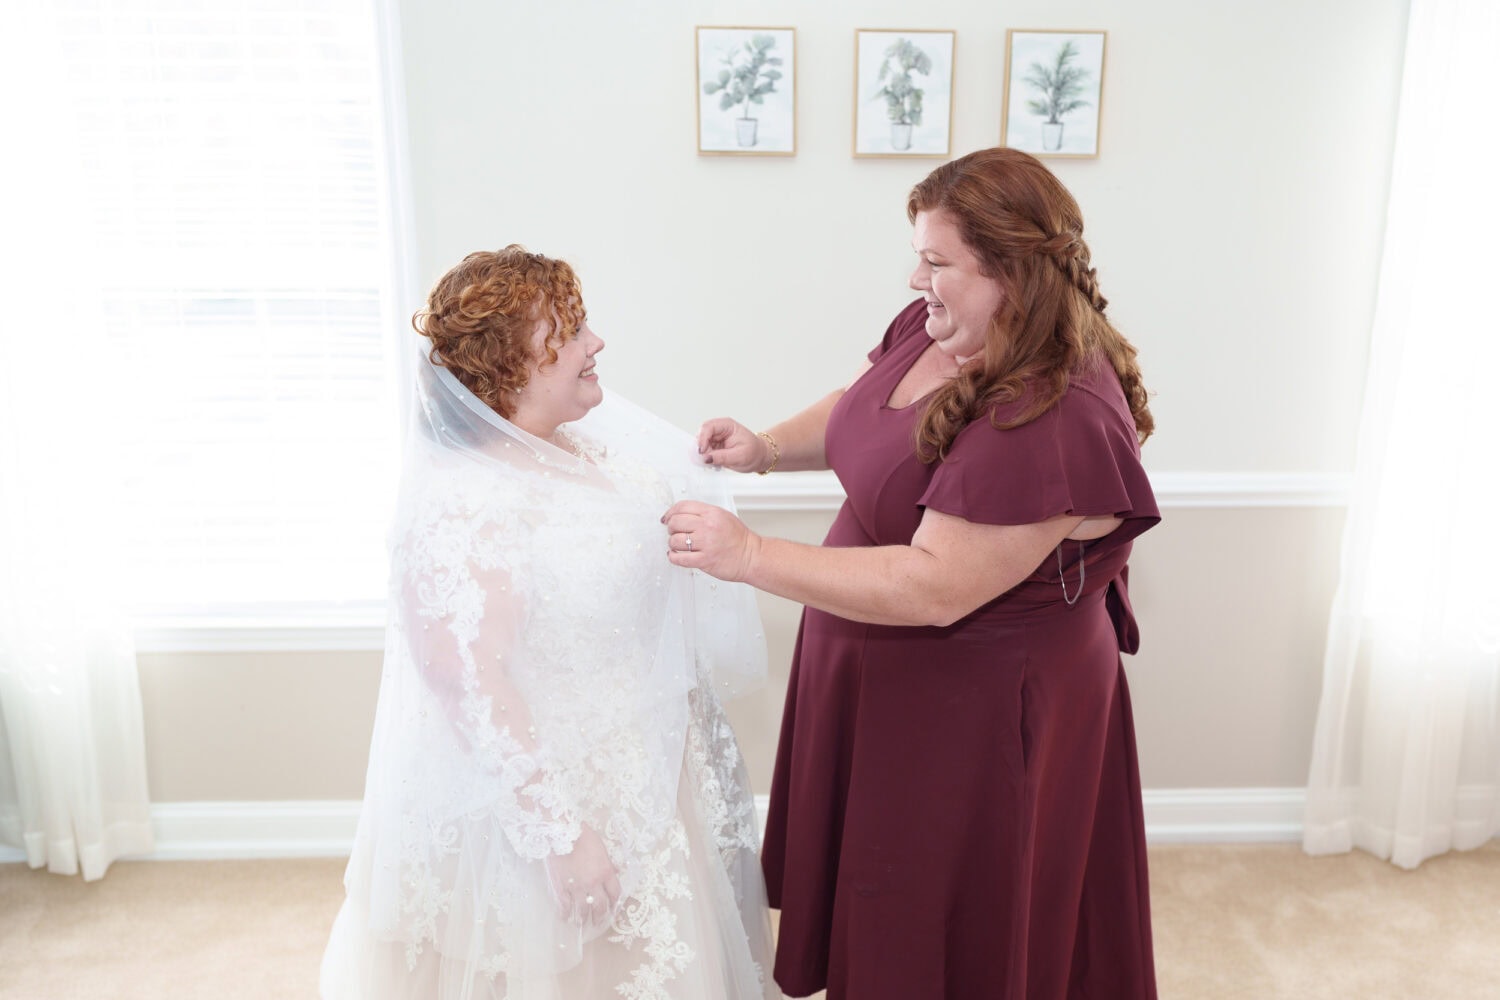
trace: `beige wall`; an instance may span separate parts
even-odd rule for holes
[[[933,161],[853,160],[849,154],[853,28],[914,26],[957,29],[954,149],[958,154],[998,140],[1005,28],[1059,26],[1109,30],[1100,159],[1053,163],[1082,204],[1110,313],[1139,346],[1160,429],[1145,451],[1152,472],[1339,475],[1349,470],[1379,252],[1406,0],[1074,1],[1062,12],[1050,0],[932,0],[919,10],[897,0],[805,4],[793,0],[505,3],[464,0],[396,0],[402,22],[417,272],[425,285],[467,250],[515,241],[574,260],[582,274],[594,324],[610,343],[600,369],[611,386],[687,428],[716,411],[768,424],[843,381],[901,303],[911,257],[903,197]],[[1129,668],[1147,787],[1284,787],[1304,781],[1326,615],[1335,581],[1341,512],[1333,507],[1168,509],[1166,523],[1139,542],[1132,579],[1144,640]],[[357,798],[379,669],[377,653],[151,653],[140,660],[153,797],[158,801]],[[694,155],[693,25],[789,25],[797,27],[799,151],[791,160]],[[774,675],[769,690],[732,708],[759,790],[766,787],[796,609],[765,599]],[[749,519],[761,529],[816,541],[828,513],[758,513]]]
[[[158,802],[360,798],[382,659],[378,652],[248,652],[244,653],[142,653],[139,660],[151,800]]]
[[[1289,787],[1305,785],[1318,696],[1326,625],[1337,577],[1342,511],[1326,509],[1264,508],[1236,510],[1167,510],[1162,524],[1139,540],[1132,562],[1131,593],[1142,631],[1141,653],[1127,661],[1145,786],[1149,787]]]

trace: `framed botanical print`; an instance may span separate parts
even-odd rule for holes
[[[855,33],[854,157],[947,157],[951,146],[953,66],[955,31],[945,30],[858,29]]]
[[[1000,144],[1044,157],[1098,157],[1106,31],[1051,31],[1014,29],[1007,32],[1005,81]]]
[[[753,155],[792,156],[796,149],[796,121],[795,28],[736,27],[700,27],[696,29],[698,148],[699,155]]]

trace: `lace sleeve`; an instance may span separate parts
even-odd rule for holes
[[[415,527],[397,583],[401,590],[398,601],[413,668],[431,698],[440,707],[459,750],[472,758],[479,772],[494,778],[483,794],[487,807],[496,810],[513,849],[523,858],[538,859],[569,853],[581,830],[577,811],[547,778],[547,748],[539,737],[535,718],[512,669],[528,615],[528,600],[512,569],[523,560],[527,534],[523,518],[476,514],[461,510],[426,519]]]

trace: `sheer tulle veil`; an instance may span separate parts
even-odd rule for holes
[[[731,872],[733,918],[764,921],[751,800],[726,724],[729,752],[705,752],[702,720],[719,702],[757,686],[766,676],[765,648],[753,591],[670,565],[660,513],[683,497],[731,507],[730,475],[699,464],[690,435],[609,392],[587,416],[560,429],[567,448],[536,438],[503,418],[423,353],[418,359],[413,415],[389,545],[391,562],[384,664],[363,809],[346,881],[349,895],[324,964],[324,996],[478,996],[476,981],[513,996],[561,996],[542,986],[578,964],[592,939],[662,944],[663,910],[673,898],[659,868],[681,835],[682,781],[714,789],[722,804],[706,810]],[[617,867],[623,896],[608,924],[590,925],[561,912],[547,877],[547,860],[568,853],[585,825],[602,836]],[[405,994],[385,981],[423,983]]]
[[[661,477],[670,492],[668,504],[690,497],[734,511],[731,474],[701,462],[690,434],[606,389],[603,402],[578,421],[565,427],[589,450],[584,455],[574,455],[533,436],[503,418],[463,386],[449,371],[430,362],[424,352],[418,359],[418,392],[403,479],[403,498],[410,492],[412,473],[420,475],[428,460],[441,455],[465,457],[507,478],[517,474],[548,479],[553,471],[588,480],[595,471],[590,463],[597,458],[622,458],[647,466]],[[719,698],[732,699],[764,684],[767,672],[766,650],[753,589],[746,585],[720,583],[707,576],[672,568],[663,555],[661,562],[682,602],[683,613],[694,625],[689,650],[711,666]],[[509,446],[520,448],[536,465],[512,469],[510,461],[493,459]],[[663,529],[658,549],[665,554],[667,538]],[[678,677],[681,682],[694,674],[691,668]]]

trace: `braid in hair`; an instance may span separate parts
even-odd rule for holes
[[[1089,266],[1090,254],[1079,230],[1068,230],[1046,238],[1033,251],[1048,258],[1100,315],[1104,315],[1108,302],[1098,290],[1097,270]]]
[[[1104,352],[1115,371],[1135,421],[1139,440],[1143,443],[1154,431],[1154,419],[1149,410],[1149,394],[1144,385],[1137,358],[1137,350],[1107,320],[1105,312],[1108,302],[1098,290],[1097,270],[1089,266],[1090,253],[1078,230],[1069,230],[1049,238],[1038,245],[1036,252],[1046,256],[1090,304],[1097,315],[1092,321],[1086,319],[1082,324],[1081,346],[1084,350],[1097,349]]]

